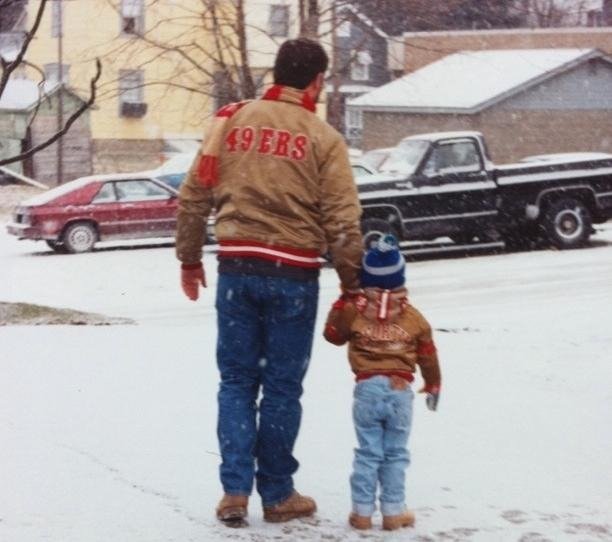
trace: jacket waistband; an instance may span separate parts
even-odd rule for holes
[[[223,240],[219,242],[218,259],[229,257],[234,258],[244,257],[251,258],[258,258],[284,265],[312,269],[320,269],[322,262],[317,250],[290,248],[267,244],[255,241],[243,240]]]
[[[390,370],[388,371],[374,371],[360,372],[356,374],[355,380],[358,382],[377,376],[384,376],[393,379],[393,377],[397,377],[402,379],[410,383],[414,380],[414,374],[408,371],[396,371]]]

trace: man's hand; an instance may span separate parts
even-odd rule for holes
[[[426,404],[427,408],[431,411],[436,411],[439,400],[440,392],[440,385],[425,385],[425,387],[418,392],[421,393],[426,393]]]
[[[204,269],[202,263],[200,262],[196,264],[182,264],[181,269],[181,286],[185,294],[190,300],[195,301],[199,298],[199,286],[206,287],[206,281]]]

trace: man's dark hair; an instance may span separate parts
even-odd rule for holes
[[[300,38],[285,41],[279,49],[276,58],[274,68],[274,83],[280,85],[288,86],[303,90],[314,80],[319,73],[324,73],[327,69],[329,60],[325,51],[319,43],[307,38]]]

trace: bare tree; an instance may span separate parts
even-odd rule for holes
[[[0,98],[6,90],[11,76],[17,68],[23,65],[30,65],[25,59],[25,55],[32,40],[39,29],[42,18],[47,4],[49,0],[41,0],[35,15],[32,27],[28,30],[24,30],[22,44],[14,57],[7,59],[0,55],[0,67],[2,71],[0,77]],[[31,156],[54,143],[64,135],[69,129],[72,124],[94,104],[96,97],[96,86],[101,75],[101,63],[96,59],[96,71],[90,82],[90,93],[89,98],[76,110],[66,120],[64,124],[58,131],[45,141],[33,148],[14,156],[0,160],[0,166],[23,160]],[[41,70],[37,68],[37,71],[42,74]],[[9,0],[1,0],[5,3]],[[39,89],[43,86],[39,84]]]
[[[514,9],[521,13],[523,19],[533,26],[544,28],[572,25],[579,25],[588,9],[588,2],[585,0],[518,0],[515,4]]]
[[[226,3],[215,0],[201,0],[196,9],[184,4],[176,6],[172,17],[167,17],[144,29],[130,31],[132,39],[119,41],[106,56],[108,62],[128,56],[138,61],[129,63],[132,69],[142,69],[158,61],[166,61],[173,66],[172,73],[156,79],[149,77],[142,86],[160,86],[169,89],[177,89],[194,94],[213,98],[218,106],[231,102],[255,98],[257,90],[256,78],[250,64],[249,36],[245,0],[232,0]],[[102,99],[115,96],[117,92],[117,80],[103,83],[100,95]],[[117,0],[107,0],[108,4],[120,14],[122,4]],[[173,38],[160,38],[165,35]],[[166,32],[160,32],[165,27]],[[155,4],[155,0],[148,7]]]

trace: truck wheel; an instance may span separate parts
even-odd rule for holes
[[[363,235],[363,240],[366,250],[372,248],[380,238],[387,234],[392,234],[400,241],[396,228],[389,223],[381,219],[367,219],[362,222],[361,228]]]
[[[567,198],[552,202],[544,214],[543,220],[543,224],[547,237],[553,245],[560,249],[573,248],[585,245],[589,238],[592,228],[592,220],[589,212],[586,206],[581,202],[572,198]]]
[[[83,253],[91,250],[97,240],[97,233],[93,225],[87,222],[79,222],[69,225],[62,237],[63,243],[67,251],[71,253]]]

